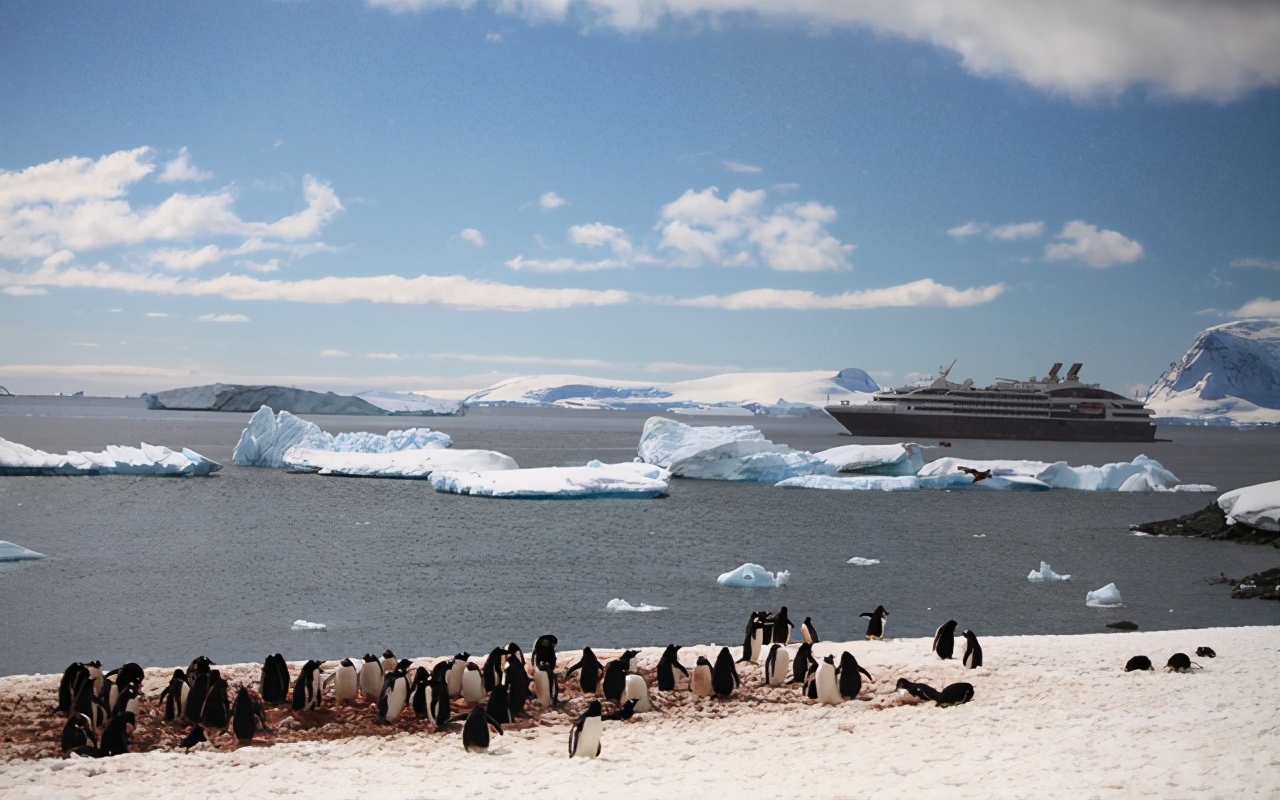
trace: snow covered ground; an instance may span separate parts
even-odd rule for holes
[[[567,711],[537,712],[539,722],[496,736],[488,755],[466,753],[457,732],[407,733],[404,724],[374,728],[380,734],[233,749],[227,737],[187,753],[171,749],[101,759],[0,760],[0,795],[10,800],[47,797],[101,799],[280,795],[329,798],[494,797],[626,797],[630,800],[682,797],[1079,798],[1085,797],[1274,798],[1280,795],[1280,688],[1274,673],[1280,626],[1061,636],[983,637],[985,665],[973,671],[931,655],[929,638],[816,645],[817,656],[848,649],[873,676],[859,700],[828,707],[800,699],[794,687],[763,687],[760,665],[738,665],[744,683],[729,700],[694,699],[685,690],[653,694],[659,710],[605,726],[600,759],[567,758],[568,725],[585,702],[572,680],[562,691]],[[904,701],[893,690],[900,676],[936,686],[963,681],[974,685],[974,700],[951,708]],[[58,675],[0,678],[0,704],[35,695],[51,701]],[[1183,652],[1204,667],[1182,675],[1159,669],[1174,652]],[[1122,665],[1138,653],[1149,656],[1158,671],[1125,673]],[[149,670],[144,690],[151,701],[164,685],[168,671]],[[234,684],[255,677],[259,666],[222,667]],[[681,661],[690,667],[700,654],[713,658],[718,647],[682,648]],[[644,648],[637,660],[641,670],[653,670],[662,649]],[[1200,645],[1214,648],[1215,660],[1193,655]],[[15,745],[0,742],[0,759]],[[575,653],[561,653],[562,664],[572,663]],[[618,653],[598,650],[604,660]]]

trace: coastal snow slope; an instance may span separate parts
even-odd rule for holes
[[[1199,334],[1188,351],[1149,390],[1145,403],[1154,410],[1157,421],[1196,424],[1280,424],[1280,320],[1251,319],[1229,323],[1209,328]]]

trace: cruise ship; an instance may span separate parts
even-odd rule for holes
[[[976,388],[970,378],[959,384],[947,380],[954,362],[929,384],[878,391],[870,403],[829,405],[824,409],[854,436],[889,437],[920,441],[957,438],[1076,441],[1154,441],[1156,426],[1151,420],[1153,412],[1140,401],[1080,381],[1081,362],[1073,364],[1064,378],[1058,378],[1062,363],[1055,363],[1045,377],[1022,380],[1001,379],[986,388]]]

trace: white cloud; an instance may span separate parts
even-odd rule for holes
[[[1254,257],[1244,257],[1234,259],[1230,262],[1230,266],[1234,268],[1257,268],[1275,270],[1280,270],[1280,260],[1271,260]]]
[[[186,147],[182,147],[177,157],[166,164],[164,170],[157,179],[158,182],[177,182],[181,181],[198,182],[211,180],[214,176],[212,172],[199,170],[191,160],[190,155]]]
[[[1093,267],[1102,268],[1135,261],[1143,256],[1143,246],[1115,231],[1103,230],[1079,220],[1066,223],[1063,229],[1055,238],[1062,241],[1045,246],[1044,255],[1045,261],[1079,260]]]
[[[335,252],[339,249],[319,242],[301,243],[272,242],[254,236],[235,248],[223,248],[212,244],[194,248],[163,248],[152,252],[148,257],[148,264],[159,265],[178,271],[190,271],[228,258],[260,252],[283,252],[294,258],[300,258],[319,252]],[[272,272],[279,269],[280,259],[270,259],[261,263],[239,259],[236,263],[256,272]]]
[[[624,229],[597,222],[584,225],[573,226],[569,228],[569,238],[572,242],[589,246],[598,246],[607,245],[622,258],[632,253],[632,244]]]
[[[538,201],[541,209],[548,210],[567,205],[567,201],[560,197],[555,191],[549,191],[541,195]]]
[[[460,232],[459,237],[465,241],[469,242],[478,247],[484,246],[485,240],[481,232],[474,228],[466,228]]]
[[[6,286],[2,289],[4,294],[17,297],[40,296],[48,294],[47,290],[37,287],[18,285]]]
[[[1228,316],[1239,319],[1248,318],[1280,318],[1280,301],[1264,297],[1260,297],[1246,303],[1236,310],[1226,312]]]
[[[264,262],[258,262],[246,260],[241,260],[236,262],[237,264],[255,272],[264,273],[275,272],[279,270],[281,260],[275,257]]]
[[[734,310],[761,309],[815,310],[853,310],[888,307],[933,306],[950,307],[964,307],[988,303],[998,297],[1006,290],[1004,284],[966,289],[958,289],[937,283],[930,279],[923,279],[914,282],[886,288],[848,292],[836,295],[819,295],[810,291],[762,289],[744,291],[725,296],[710,296],[674,301],[675,305]]]
[[[522,17],[532,23],[567,22],[586,29],[611,28],[634,31],[652,29],[665,20],[728,24],[734,15],[754,16],[776,25],[809,29],[833,27],[867,28],[883,36],[925,42],[957,54],[964,69],[977,76],[1014,79],[1044,91],[1078,98],[1115,97],[1134,86],[1149,86],[1156,94],[1227,101],[1253,89],[1280,84],[1280,6],[1272,2],[1169,2],[1165,0],[1078,0],[1068,3],[1043,0],[897,0],[800,0],[791,4],[769,0],[649,0],[643,3],[607,0],[487,0],[494,11]],[[370,4],[399,11],[435,9],[473,4],[474,0],[367,0]]]
[[[33,166],[19,172],[0,171],[0,210],[37,203],[62,204],[88,200],[119,197],[125,194],[127,186],[143,178],[155,168],[149,163],[150,149],[145,146],[129,151],[120,151],[94,160],[78,157],[57,160]]]
[[[982,222],[971,222],[949,229],[946,233],[955,238],[966,238],[983,234],[987,239],[1006,241],[1039,238],[1044,234],[1044,222],[1038,221],[1021,223],[1011,223],[998,225]]]
[[[250,318],[242,314],[207,314],[197,317],[198,321],[202,322],[217,323],[245,323],[250,322]]]
[[[402,357],[399,354],[393,353],[372,352],[367,354],[366,358],[377,360],[398,360]]]
[[[165,318],[170,315],[166,312],[146,312],[145,316],[149,318]]]
[[[778,183],[771,186],[772,190],[781,194],[789,193],[797,191],[800,189],[800,184],[793,182],[786,182],[782,183]]]
[[[485,34],[485,41],[493,43],[501,43],[503,40],[503,34],[496,32],[489,32]]]
[[[984,223],[971,222],[952,228],[947,231],[948,235],[957,238],[965,238],[979,234],[985,231],[987,227]]]
[[[603,259],[595,261],[582,261],[570,258],[548,259],[526,259],[522,254],[503,262],[511,270],[552,273],[579,272],[591,272],[624,268],[629,265],[621,260],[613,259]]]
[[[724,161],[723,165],[726,170],[736,173],[756,174],[764,171],[761,167],[733,161]]]
[[[335,349],[325,349],[320,352],[320,356],[328,358],[337,357],[346,357],[350,355],[348,352]]]

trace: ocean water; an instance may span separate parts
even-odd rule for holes
[[[740,642],[749,611],[787,606],[796,623],[810,615],[824,639],[860,638],[866,624],[857,614],[885,605],[888,636],[926,636],[949,617],[982,635],[1101,632],[1109,621],[1127,619],[1149,629],[1280,623],[1280,604],[1232,600],[1226,587],[1205,582],[1223,573],[1236,577],[1280,564],[1277,548],[1130,534],[1129,523],[1171,518],[1205,506],[1213,494],[912,492],[898,493],[784,490],[762,485],[674,480],[669,498],[653,500],[507,501],[436,494],[426,482],[330,478],[232,466],[230,454],[249,415],[146,410],[138,400],[0,397],[0,436],[51,452],[145,442],[193,449],[226,465],[213,479],[0,477],[0,537],[49,555],[49,559],[0,567],[0,674],[61,671],[72,659],[178,666],[202,653],[222,663],[260,659],[277,650],[289,659],[350,657],[390,647],[401,656],[478,653],[515,639],[526,648],[543,632],[558,635],[562,648]],[[457,446],[501,450],[528,467],[631,459],[647,413],[480,408],[461,418],[312,417],[325,430],[387,430],[420,424],[451,433]],[[930,456],[1056,460],[1088,465],[1151,455],[1187,482],[1230,488],[1280,478],[1280,430],[1160,429],[1164,441],[1142,445],[961,441]],[[854,442],[831,419],[685,418],[693,424],[754,424],[775,441],[812,451]],[[780,589],[721,589],[715,577],[748,561],[791,572],[791,583]],[[1114,581],[1124,597],[1122,609],[1088,609],[1084,593]],[[1043,559],[1072,580],[1043,586],[1025,580]],[[605,610],[611,598],[668,607],[660,612],[616,613]],[[326,624],[324,632],[291,632],[295,618]],[[845,563],[854,556],[880,560],[870,567]]]

